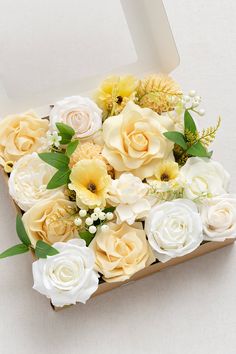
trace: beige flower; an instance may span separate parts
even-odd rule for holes
[[[163,120],[158,114],[147,108],[141,108],[130,101],[120,115],[108,118],[104,123],[103,128],[103,136],[105,144],[103,151],[103,155],[114,168],[116,170],[120,172],[129,171],[142,179],[147,177],[151,177],[154,173],[157,163],[164,160],[169,156],[173,148],[173,143],[166,139],[163,134],[167,129],[169,130],[173,129],[172,122],[167,117]]]
[[[72,168],[70,177],[71,183],[68,187],[76,192],[76,199],[77,205],[81,208],[88,208],[92,209],[96,207],[105,207],[106,201],[107,192],[111,182],[111,177],[108,175],[105,163],[98,159],[94,159],[90,160],[82,160],[76,163],[76,165]]]
[[[107,170],[109,174],[113,175],[113,169],[112,167],[104,157],[102,154],[102,149],[104,148],[100,145],[96,144],[92,142],[87,142],[79,144],[75,151],[72,155],[70,159],[70,166],[71,168],[79,161],[86,159],[98,159],[104,162],[106,165]]]
[[[103,279],[107,282],[114,282],[125,281],[138,271],[148,266],[155,261],[155,258],[148,243],[141,223],[136,223],[130,226],[125,223],[118,225],[110,222],[109,226],[110,228],[109,233],[100,229],[91,243],[89,247],[93,249],[96,258],[95,267],[96,270],[103,274]]]
[[[76,203],[66,200],[62,192],[57,194],[57,195],[49,199],[47,199],[37,203],[24,214],[22,219],[27,233],[31,241],[33,247],[35,247],[37,241],[42,240],[49,244],[53,244],[56,242],[64,242],[77,236],[78,234],[76,227],[74,223],[74,215],[77,211]]]
[[[3,165],[9,161],[13,162],[13,163],[23,156],[29,154],[33,152],[37,152],[42,145],[41,138],[45,136],[48,129],[49,124],[47,120],[41,119],[31,112],[27,112],[29,113],[8,116],[0,122],[0,163]]]

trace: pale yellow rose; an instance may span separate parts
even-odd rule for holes
[[[22,218],[26,231],[31,241],[33,248],[39,239],[49,244],[53,244],[56,242],[65,242],[77,236],[78,232],[76,227],[74,223],[74,216],[77,211],[77,207],[75,203],[68,200],[64,197],[63,193],[58,193],[57,195],[49,199],[46,199],[42,201],[37,203],[24,214]]]
[[[145,233],[142,227],[142,223],[136,223],[130,226],[125,223],[118,225],[113,223],[109,223],[109,231],[103,231],[100,229],[91,243],[89,247],[94,251],[96,259],[95,265],[95,269],[99,272],[103,274],[103,279],[107,282],[114,282],[125,281],[138,271],[148,266],[156,260],[146,239]]]
[[[103,151],[104,156],[115,170],[119,172],[129,171],[142,179],[153,176],[157,164],[170,156],[173,148],[173,143],[166,139],[163,133],[173,129],[173,122],[167,117],[162,117],[150,109],[146,108],[141,108],[130,101],[120,115],[108,118],[103,125],[103,136],[105,144]]]
[[[49,124],[47,120],[39,118],[32,111],[27,113],[7,116],[7,117],[0,121],[0,163],[4,166],[6,162],[10,161],[13,163],[23,156],[30,153],[38,151],[42,144],[41,138],[45,136],[48,129]]]

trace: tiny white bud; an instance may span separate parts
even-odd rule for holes
[[[87,215],[87,211],[83,209],[82,208],[79,212],[80,217],[85,217]]]
[[[184,101],[187,102],[188,102],[192,99],[187,95],[184,96]]]
[[[192,108],[197,108],[199,106],[199,102],[194,100],[192,104]]]
[[[98,215],[100,220],[105,220],[106,216],[107,215],[103,212],[100,212]]]
[[[102,210],[98,207],[97,206],[94,210],[95,213],[100,213],[101,211]]]
[[[93,225],[89,227],[89,232],[92,234],[96,233],[97,229],[96,226]]]
[[[74,223],[76,226],[80,226],[82,223],[82,221],[79,217],[74,219]]]
[[[93,221],[91,217],[87,217],[89,218],[86,218],[85,223],[89,226],[93,224]]]
[[[114,215],[113,214],[112,212],[108,212],[106,215],[107,220],[112,220]]]
[[[190,98],[191,97],[195,97],[196,95],[196,91],[194,90],[190,90],[189,93]]]
[[[98,220],[98,213],[95,213],[95,212],[91,214],[92,221],[93,219],[94,221]]]
[[[101,231],[104,232],[110,231],[109,230],[109,226],[107,225],[102,225],[101,227]]]
[[[198,112],[200,116],[204,116],[205,114],[205,110],[204,109],[200,109]]]

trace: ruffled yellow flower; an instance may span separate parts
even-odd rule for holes
[[[96,207],[105,207],[106,203],[106,199],[107,191],[110,186],[111,181],[111,177],[108,175],[105,163],[98,159],[94,159],[90,160],[82,160],[76,163],[72,169],[70,177],[71,183],[68,187],[76,192],[76,199],[77,205],[81,208],[92,209]]]
[[[136,89],[138,85],[138,80],[134,77],[130,75],[121,77],[117,76],[111,76],[104,80],[101,85],[98,91],[95,95],[95,99],[97,104],[103,111],[103,117],[106,118],[109,116],[117,115],[121,112],[129,100],[134,98]]]

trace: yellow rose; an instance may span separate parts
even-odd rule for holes
[[[37,241],[42,240],[49,244],[53,244],[56,242],[65,242],[77,236],[78,232],[76,227],[74,223],[74,216],[77,212],[77,208],[75,203],[68,200],[64,197],[63,193],[58,193],[57,195],[49,199],[44,200],[37,203],[32,207],[23,215],[22,219],[27,233],[31,241],[33,247],[35,247]]]
[[[98,159],[92,159],[90,160],[82,160],[76,163],[74,167],[72,168],[70,177],[71,183],[69,186],[70,190],[74,190],[76,193],[76,199],[77,205],[81,208],[88,208],[92,209],[96,207],[104,208],[106,204],[106,200],[107,192],[111,182],[111,177],[108,175],[106,165],[104,162]]]
[[[142,223],[136,223],[130,226],[125,223],[118,225],[113,223],[109,223],[109,231],[103,231],[100,229],[91,243],[89,247],[94,251],[96,259],[95,265],[95,269],[99,272],[103,274],[103,279],[107,282],[115,282],[124,281],[130,278],[136,272],[148,266],[156,260],[147,241],[145,233],[142,227]]]
[[[11,115],[0,121],[0,163],[4,166],[6,162],[10,161],[13,163],[23,156],[29,154],[33,152],[37,152],[41,145],[41,138],[47,134],[49,124],[47,120],[41,119],[31,112],[28,113],[16,115]]]
[[[103,136],[105,144],[103,151],[104,156],[115,170],[120,172],[129,171],[142,179],[153,176],[157,163],[168,158],[173,148],[173,143],[164,137],[163,133],[169,130],[173,129],[173,122],[167,117],[162,117],[150,109],[146,108],[141,108],[130,101],[120,115],[108,118],[104,123],[103,128]]]

